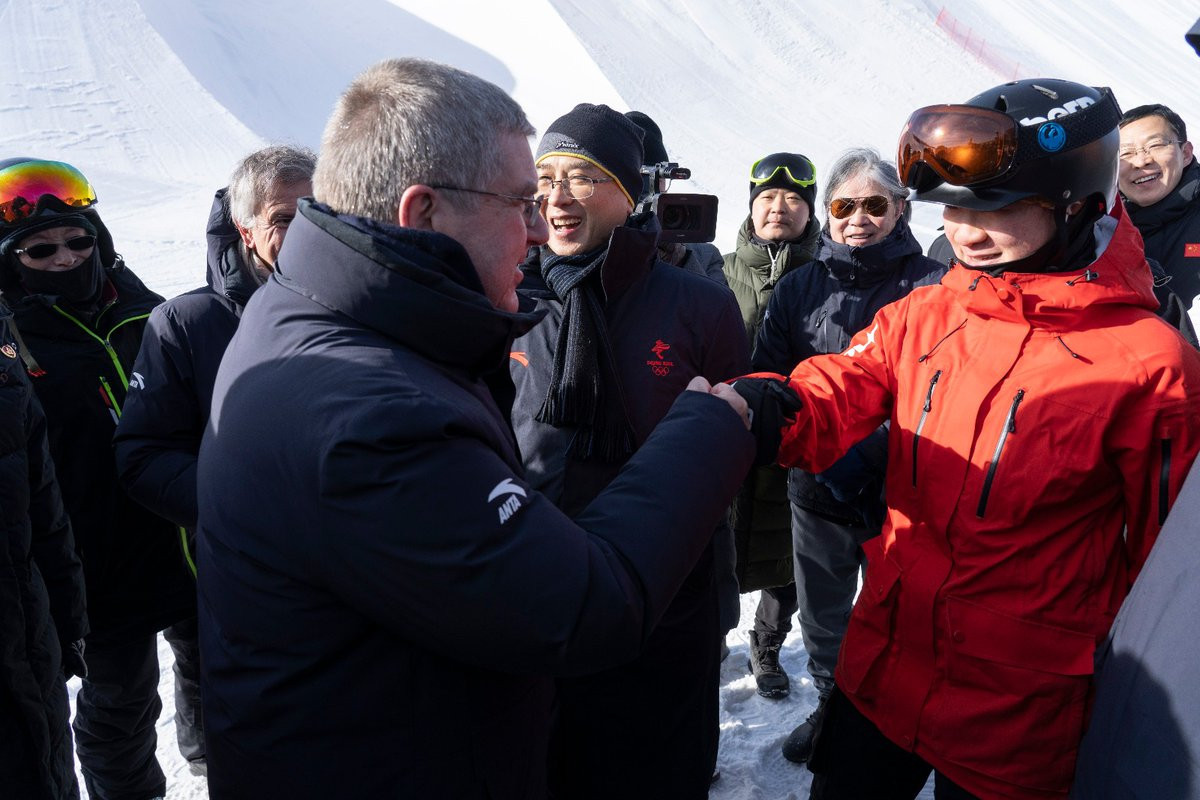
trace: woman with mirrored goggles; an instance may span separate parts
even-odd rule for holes
[[[0,161],[0,285],[29,352],[33,387],[45,412],[50,450],[84,571],[90,632],[85,650],[66,641],[65,652],[86,653],[74,669],[83,679],[77,698],[75,741],[89,796],[116,797],[135,787],[145,796],[164,795],[163,773],[152,755],[158,709],[156,635],[165,629],[172,646],[186,633],[173,627],[195,616],[195,582],[188,570],[178,530],[129,498],[114,469],[113,434],[126,399],[147,320],[162,298],[145,287],[115,252],[110,233],[97,212],[97,192],[80,170],[64,162],[23,158]]]

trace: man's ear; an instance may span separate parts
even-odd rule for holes
[[[1184,166],[1186,166],[1192,162],[1193,158],[1193,147],[1192,142],[1188,141],[1183,143],[1181,147],[1184,158]]]
[[[410,186],[403,192],[397,214],[397,223],[403,227],[430,231],[434,230],[433,219],[439,200],[436,191],[429,186],[418,184]]]
[[[234,219],[234,224],[240,235],[243,243],[249,251],[253,251],[254,247],[254,241],[250,229],[243,226]]]

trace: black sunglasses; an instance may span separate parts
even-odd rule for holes
[[[25,255],[34,260],[43,260],[56,254],[60,247],[64,246],[73,251],[80,252],[90,249],[95,245],[96,237],[91,235],[84,235],[67,239],[64,243],[41,243],[32,245],[26,248],[16,249],[12,252],[18,255]]]

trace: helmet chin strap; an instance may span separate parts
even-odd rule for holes
[[[995,278],[1006,272],[1019,273],[1044,273],[1069,272],[1088,265],[1095,259],[1094,223],[1105,213],[1104,201],[1094,197],[1088,199],[1078,213],[1073,216],[1068,215],[1067,206],[1057,204],[1053,210],[1055,226],[1054,233],[1041,247],[1023,258],[979,269]]]

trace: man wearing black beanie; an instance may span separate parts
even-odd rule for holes
[[[701,375],[713,383],[745,373],[750,358],[736,302],[727,288],[656,259],[658,226],[652,213],[630,215],[641,192],[642,130],[623,115],[604,105],[581,104],[551,124],[537,147],[538,194],[546,197],[544,212],[549,228],[549,244],[529,251],[520,293],[549,313],[544,321],[514,342],[510,367],[516,390],[512,419],[530,482],[569,515],[581,512],[614,477],[689,380]],[[718,734],[719,637],[711,544],[634,662],[593,675],[559,678],[549,758],[550,795],[575,799],[644,796],[704,799],[715,765]]]

